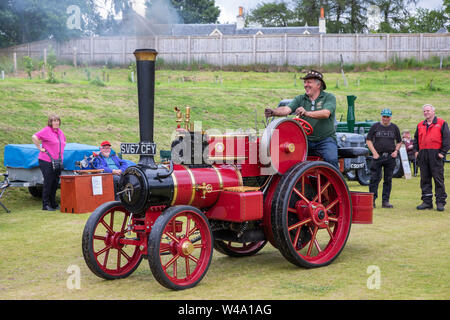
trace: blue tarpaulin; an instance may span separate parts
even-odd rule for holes
[[[4,153],[4,166],[9,167],[31,169],[29,168],[39,167],[38,160],[39,151],[34,144],[10,144],[5,146]],[[67,143],[64,149],[64,170],[79,170],[80,168],[75,166],[75,162],[83,160],[85,156],[88,157],[94,152],[99,153],[99,147],[84,144],[72,143]]]

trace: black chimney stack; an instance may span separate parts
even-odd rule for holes
[[[157,54],[157,51],[153,49],[137,49],[134,53],[136,59],[137,77],[138,95],[139,117],[140,139],[140,143],[153,143],[154,121],[154,103],[155,81],[155,63]],[[158,168],[154,161],[153,155],[147,155],[141,154],[140,157],[139,164],[140,164],[154,168]]]

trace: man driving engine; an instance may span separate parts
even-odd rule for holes
[[[335,127],[335,121],[336,99],[333,94],[325,92],[326,84],[323,79],[323,75],[319,72],[311,69],[303,79],[304,83],[305,94],[299,95],[292,100],[288,106],[283,106],[273,109],[267,108],[265,111],[265,117],[280,116],[286,116],[293,113],[305,120],[310,124],[313,130],[312,134],[308,136],[308,153],[317,154],[323,158],[323,160],[332,164],[339,170],[338,154]]]

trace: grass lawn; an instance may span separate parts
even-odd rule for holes
[[[174,292],[164,288],[153,278],[146,259],[130,277],[121,280],[107,281],[97,277],[86,267],[81,250],[81,235],[89,214],[71,214],[41,211],[41,200],[30,196],[26,189],[9,188],[1,200],[12,212],[7,214],[0,207],[0,299],[276,299],[450,299],[450,256],[449,205],[444,212],[430,211],[420,212],[414,209],[420,202],[419,177],[408,180],[394,178],[391,199],[394,209],[375,208],[373,225],[353,225],[347,245],[337,260],[327,267],[309,270],[296,267],[283,258],[278,250],[268,245],[254,257],[234,259],[215,252],[207,275],[197,287],[186,291]],[[31,136],[45,125],[48,113],[55,112],[61,116],[63,129],[69,142],[97,145],[107,138],[117,150],[121,142],[139,142],[136,85],[127,81],[127,69],[109,69],[109,80],[104,87],[87,82],[83,68],[60,67],[57,71],[58,84],[49,84],[40,79],[26,80],[24,75],[0,81],[0,172],[4,172],[3,149],[6,144],[31,143]],[[173,130],[176,125],[174,107],[192,106],[192,120],[202,121],[203,128],[232,129],[255,127],[255,109],[257,113],[258,128],[262,129],[264,107],[275,107],[279,100],[292,97],[303,92],[301,81],[291,73],[195,72],[162,70],[157,72],[155,107],[155,139],[159,150],[169,148]],[[448,71],[409,70],[405,71],[376,71],[346,74],[350,86],[344,87],[340,73],[325,74],[328,90],[337,96],[337,118],[346,119],[347,95],[356,95],[356,120],[378,120],[381,109],[391,107],[394,121],[400,128],[413,130],[422,117],[421,105],[430,103],[436,106],[438,116],[450,121],[450,75]],[[79,266],[81,274],[81,289],[72,291],[67,286],[69,266]],[[380,288],[371,290],[368,286],[374,265],[380,273]],[[368,188],[351,181],[347,183],[351,190],[367,191]],[[450,170],[446,164],[446,185],[449,193]],[[101,69],[91,68],[92,78],[102,73]]]
[[[164,288],[153,278],[147,260],[143,260],[138,269],[126,279],[109,281],[98,278],[86,267],[81,250],[81,238],[84,226],[89,214],[73,214],[40,211],[40,200],[32,198],[27,191],[17,188],[8,190],[4,202],[12,212],[8,214],[0,210],[0,242],[3,246],[0,255],[0,299],[227,299],[450,299],[449,248],[450,240],[448,207],[443,213],[433,210],[422,212],[415,210],[415,206],[420,203],[419,177],[414,177],[410,180],[394,179],[391,201],[394,205],[394,210],[375,208],[373,225],[353,225],[346,247],[336,261],[324,268],[312,269],[299,268],[289,263],[276,249],[269,245],[253,257],[236,259],[225,256],[215,251],[208,273],[199,285],[187,291],[174,292]],[[79,266],[81,274],[81,289],[68,290],[67,284],[70,274],[66,271],[72,265]],[[380,289],[369,289],[367,284],[372,273],[372,265],[380,269]],[[366,187],[352,181],[348,183],[351,190],[368,191]],[[446,180],[450,180],[450,175],[447,169]]]

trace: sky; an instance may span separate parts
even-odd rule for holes
[[[221,11],[219,18],[220,23],[236,23],[236,17],[238,14],[239,6],[244,7],[244,12],[248,12],[250,10],[256,8],[257,5],[260,4],[272,2],[283,2],[283,0],[215,0],[215,5],[219,7]],[[428,9],[436,9],[443,5],[443,0],[419,0],[417,6]],[[145,0],[133,0],[135,4],[134,7],[136,11],[142,15],[144,15],[145,11],[145,5],[144,7]],[[97,0],[100,1],[105,1],[103,0]]]
[[[220,8],[221,12],[219,19],[220,23],[236,23],[236,17],[238,14],[238,10],[239,6],[244,7],[244,11],[248,11],[255,8],[259,4],[271,2],[282,2],[282,0],[215,0],[215,4]],[[434,9],[438,8],[443,5],[443,0],[419,0],[418,5],[416,6],[428,9]]]

